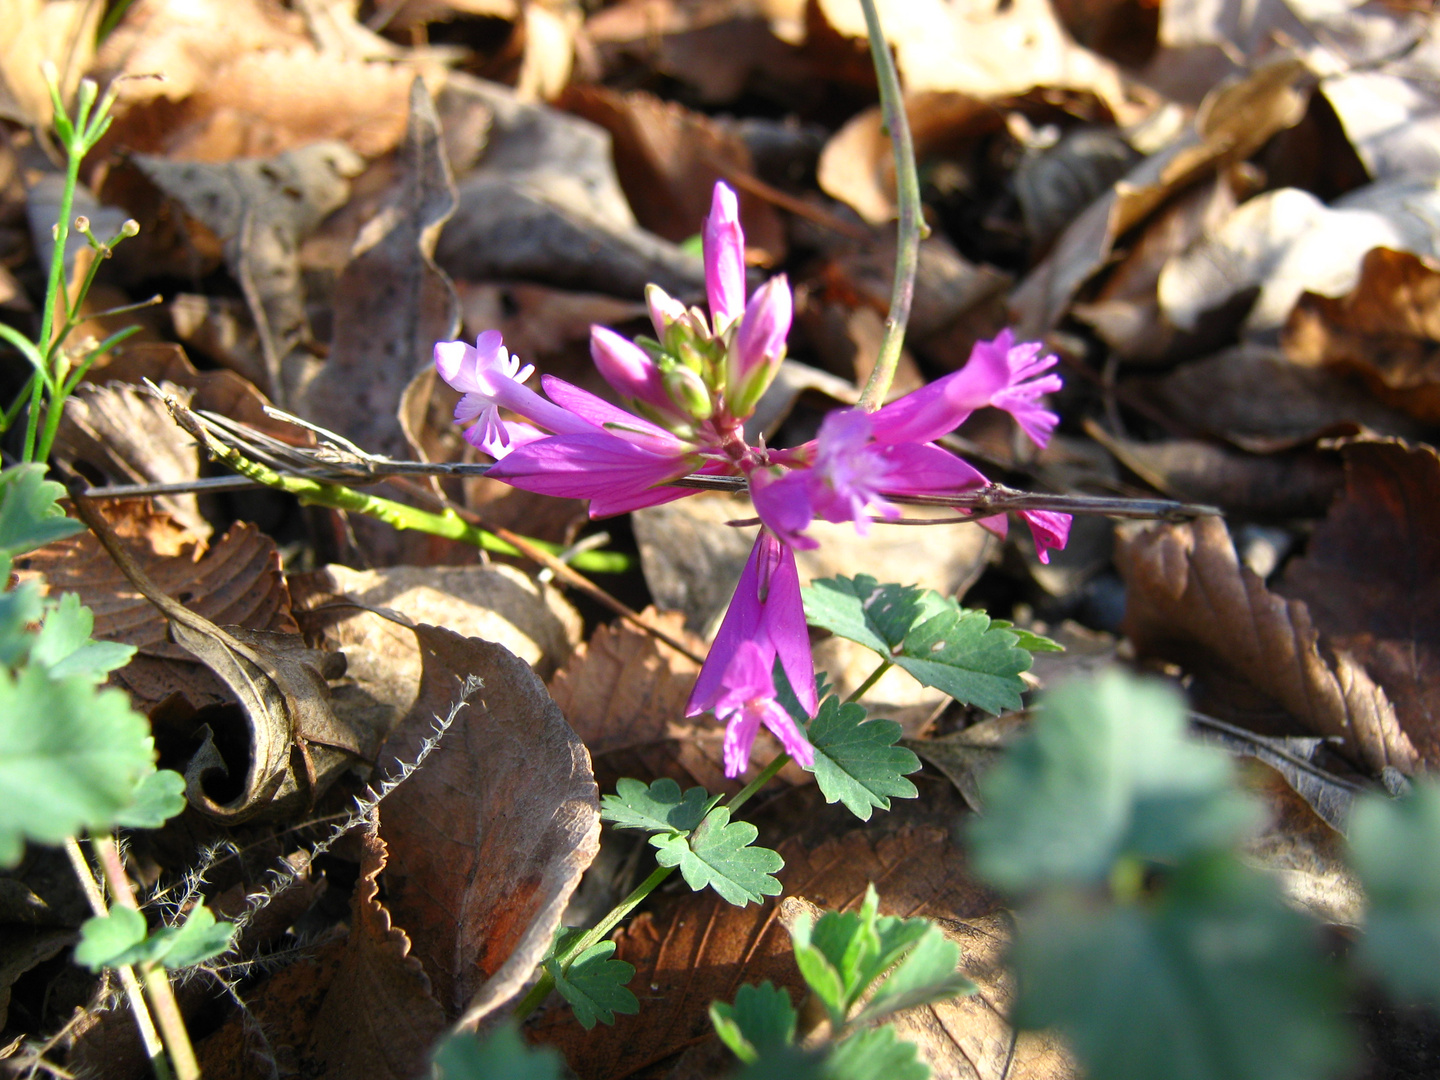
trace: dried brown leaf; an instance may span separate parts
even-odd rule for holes
[[[1440,765],[1440,595],[1435,587],[1440,569],[1440,455],[1430,446],[1388,441],[1351,443],[1343,448],[1346,488],[1312,538],[1304,556],[1287,565],[1281,589],[1294,603],[1304,601],[1324,641],[1339,655],[1352,657],[1376,682],[1393,705],[1398,724],[1430,769]]]
[[[1295,305],[1284,330],[1283,344],[1286,354],[1298,364],[1358,373],[1380,399],[1426,422],[1440,421],[1440,260],[1377,246],[1364,255],[1358,281],[1347,295],[1332,297],[1306,292]]]
[[[1189,524],[1159,526],[1120,541],[1116,563],[1127,584],[1126,629],[1139,655],[1175,660],[1201,676],[1234,679],[1284,708],[1294,721],[1313,734],[1342,737],[1349,751],[1375,771],[1390,765],[1408,773],[1419,763],[1416,748],[1401,727],[1389,697],[1355,656],[1323,640],[1306,604],[1273,594],[1255,573],[1240,563],[1222,519],[1206,517]]]
[[[598,795],[585,749],[527,664],[499,646],[422,624],[414,630],[425,660],[416,708],[381,750],[379,770],[388,775],[416,757],[424,740],[433,734],[433,716],[445,716],[458,695],[460,677],[479,676],[486,685],[459,715],[425,765],[385,798],[381,833],[389,848],[387,905],[395,924],[404,927],[447,1015],[473,1023],[520,991],[548,948],[568,898],[599,847]]]
[[[274,542],[253,526],[239,522],[210,548],[181,529],[170,516],[156,512],[142,501],[104,503],[103,512],[134,555],[140,567],[165,592],[216,624],[292,635],[297,630]],[[87,532],[46,547],[15,561],[22,578],[44,577],[50,592],[74,592],[95,614],[94,637],[135,646],[139,651],[134,659],[111,678],[129,691],[138,708],[147,710],[174,693],[183,694],[194,708],[231,700],[223,685],[187,652],[167,639],[166,619],[129,585],[91,533]]]
[[[412,954],[405,930],[394,924],[379,896],[378,878],[386,864],[386,845],[376,832],[368,830],[360,838],[362,855],[361,872],[353,897],[349,938],[330,989],[315,1015],[308,1055],[325,1068],[325,1075],[366,1080],[411,1080],[428,1075],[428,1053],[446,1025],[445,1013],[434,996],[422,965]]]
[[[782,921],[784,909],[805,901],[822,908],[853,910],[861,903],[868,883],[877,885],[883,914],[932,917],[962,949],[962,971],[981,986],[979,994],[903,1013],[896,1022],[901,1037],[916,1042],[933,1075],[966,1080],[1067,1080],[1075,1074],[1060,1052],[1045,1039],[1026,1034],[1016,1042],[1003,1016],[1013,991],[1000,959],[1008,937],[1008,917],[993,897],[965,876],[963,859],[942,828],[907,827],[880,837],[856,831],[811,847],[796,839],[779,846],[787,865],[779,874],[787,900],[770,900],[758,907],[736,908],[708,893],[684,895],[656,914],[644,914],[618,935],[617,957],[637,966],[631,985],[643,1003],[639,1014],[585,1034],[565,1006],[541,1013],[529,1026],[534,1037],[559,1047],[582,1078],[622,1079],[712,1037],[707,1011],[712,1000],[732,1001],[739,985],[768,979],[787,989],[798,1006],[803,987]]]
[[[641,226],[676,243],[693,235],[709,212],[713,184],[731,172],[752,173],[752,154],[740,136],[709,117],[641,91],[617,92],[602,87],[578,86],[570,89],[560,101],[560,106],[607,129],[614,140],[614,159],[619,180]],[[784,228],[774,207],[741,190],[739,199],[747,246],[764,252],[770,262],[779,262],[785,254]]]

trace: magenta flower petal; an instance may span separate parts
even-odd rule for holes
[[[726,392],[732,412],[738,417],[749,416],[786,355],[786,343],[793,316],[793,299],[785,274],[769,280],[755,292],[747,305],[726,359]]]
[[[653,453],[667,455],[685,453],[685,445],[673,434],[643,418],[618,407],[583,389],[551,375],[543,375],[542,385],[551,400],[568,412],[584,420],[593,429],[598,429]]]
[[[879,452],[889,468],[883,485],[885,494],[904,495],[947,495],[989,485],[988,479],[972,466],[953,454],[933,444],[901,443],[880,448]]]
[[[808,470],[793,470],[778,478],[761,471],[752,473],[749,484],[750,495],[760,520],[785,543],[799,550],[809,550],[819,547],[818,542],[803,533],[815,517],[810,500],[811,485]]]
[[[775,651],[750,639],[740,643],[726,665],[720,680],[720,694],[712,706],[718,720],[728,723],[724,741],[725,771],[728,777],[740,776],[747,766],[759,725],[763,723],[779,738],[786,751],[803,765],[810,766],[814,761],[813,747],[793,719],[776,700],[772,673]]]
[[[767,559],[773,559],[768,592],[764,601],[763,626],[797,699],[808,715],[813,716],[818,709],[813,658],[804,611],[794,550],[763,531],[757,544],[766,543]]]
[[[600,373],[621,396],[641,401],[665,412],[674,413],[675,407],[666,392],[660,370],[649,354],[629,340],[602,326],[592,325],[591,330],[591,356]]]
[[[479,450],[498,460],[508,455],[519,447],[529,443],[553,437],[528,424],[512,421],[500,420],[497,429],[485,424],[476,424],[463,432],[463,437]]]
[[[762,528],[743,570],[723,620],[700,671],[688,702],[685,716],[691,716],[713,709],[723,691],[723,678],[731,660],[744,641],[759,642],[761,638],[762,599],[760,594],[762,546],[768,532]]]
[[[690,456],[665,456],[651,453],[615,436],[592,428],[588,434],[561,435],[536,441],[515,449],[490,469],[488,475],[522,489],[548,495],[591,500],[591,517],[602,517],[684,496],[688,491],[658,491],[653,489],[688,473],[697,461]]]
[[[499,417],[499,409],[508,409],[541,428],[557,434],[582,433],[594,430],[594,426],[582,418],[546,400],[522,384],[534,370],[530,365],[520,368],[518,360],[504,349],[500,332],[491,330],[481,333],[474,348],[457,341],[436,343],[434,354],[437,371],[445,381],[464,395],[456,413],[457,422],[474,418],[483,430],[473,441],[475,445],[490,444],[505,447],[504,430]]]
[[[646,285],[645,291],[646,303],[657,340],[664,341],[670,324],[681,318],[685,313],[685,306],[666,292],[658,285],[652,283]]]
[[[713,325],[717,334],[743,314],[745,303],[744,237],[739,220],[738,203],[735,192],[722,182],[717,182],[713,193],[711,214],[707,217],[702,234],[707,292]]]
[[[725,718],[726,728],[723,740],[724,771],[727,778],[739,777],[747,768],[753,746],[761,721],[761,714],[756,710],[741,709]]]
[[[1030,529],[1036,548],[1037,556],[1042,563],[1049,563],[1048,550],[1053,549],[1063,549],[1067,543],[1072,521],[1071,515],[1048,511],[1021,511],[1020,516],[1024,518]]]
[[[764,704],[760,719],[778,738],[787,753],[803,767],[810,768],[814,766],[814,748],[793,718],[778,702],[772,699]]]

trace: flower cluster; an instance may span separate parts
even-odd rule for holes
[[[760,723],[771,729],[796,761],[813,764],[813,751],[803,732],[777,700],[774,673],[777,660],[801,705],[813,716],[818,705],[794,551],[817,546],[806,531],[814,520],[852,523],[864,534],[872,518],[898,518],[895,495],[947,496],[989,484],[983,474],[935,443],[980,407],[1006,409],[1031,439],[1043,447],[1058,420],[1039,400],[1061,386],[1039,344],[1015,344],[1009,331],[976,346],[966,366],[873,412],[843,408],[826,416],[816,440],[784,450],[748,445],[742,428],[784,359],[793,301],[785,276],[774,277],[746,298],[744,243],[735,194],[722,183],[717,185],[703,237],[709,316],[650,285],[646,299],[656,337],[628,340],[606,328],[591,327],[591,357],[628,408],[621,408],[558,378],[542,376],[543,396],[524,385],[534,369],[508,354],[497,331],[482,332],[474,347],[459,341],[437,343],[434,358],[441,377],[463,395],[455,413],[469,442],[497,460],[488,475],[528,491],[589,500],[591,517],[612,515],[681,498],[693,491],[671,485],[690,473],[745,476],[762,528],[690,699],[686,715],[712,711],[727,727],[724,747],[727,776],[743,773]],[[1040,557],[1065,545],[1071,519],[1062,513],[1024,512]],[[979,521],[1003,536],[1004,515]]]

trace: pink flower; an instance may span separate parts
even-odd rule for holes
[[[813,665],[793,549],[779,541],[768,529],[761,529],[722,624],[699,675],[685,712],[688,717],[712,710],[730,725],[726,737],[726,774],[733,777],[743,771],[760,722],[775,732],[791,756],[805,765],[813,764],[813,749],[788,714],[776,701],[772,673],[777,658],[801,706],[813,717],[818,708]]]
[[[769,386],[786,354],[786,343],[793,316],[793,298],[785,275],[780,275],[769,280],[751,296],[726,356],[726,398],[731,413],[738,417],[750,416],[765,389]]]
[[[738,202],[734,191],[722,182],[717,182],[712,195],[712,209],[704,225],[702,236],[707,293],[714,332],[719,335],[742,314],[745,304],[745,289],[744,238],[739,219]]]
[[[591,356],[599,372],[621,397],[642,403],[678,419],[685,418],[667,392],[660,368],[645,350],[606,327],[591,325]]]

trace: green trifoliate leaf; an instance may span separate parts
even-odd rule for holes
[[[890,798],[912,798],[918,795],[917,787],[903,776],[921,769],[921,763],[913,752],[896,744],[903,732],[899,724],[885,719],[865,720],[865,708],[857,704],[843,704],[834,696],[824,699],[807,733],[815,752],[815,764],[811,770],[828,803],[841,802],[861,820],[869,820],[874,808],[890,809]]]
[[[65,516],[56,501],[66,493],[63,485],[45,479],[45,465],[31,462],[0,471],[0,556],[8,559],[85,530],[85,526],[80,522]]]
[[[144,916],[134,908],[115,906],[104,916],[97,916],[85,921],[80,928],[81,938],[74,951],[75,962],[94,971],[132,962],[125,958],[146,941],[147,925]]]
[[[126,696],[119,690],[97,690],[88,679],[77,676],[56,680],[40,666],[27,665],[13,675],[0,668],[0,813],[0,865],[14,865],[19,859],[24,839],[55,845],[85,829],[110,829],[133,803],[141,780],[154,770],[154,752],[146,719],[131,708]]]
[[[1435,856],[1440,849],[1440,786],[1420,780],[1409,794],[1394,801],[1376,793],[1358,799],[1348,827],[1353,864],[1368,899],[1364,936],[1359,945],[1359,957],[1403,999],[1440,1002],[1440,863]]]
[[[928,1080],[931,1074],[928,1065],[919,1059],[916,1045],[898,1038],[892,1026],[883,1026],[853,1034],[834,1048],[824,1064],[823,1073],[825,1080]]]
[[[115,815],[114,825],[126,828],[151,829],[158,828],[185,808],[185,784],[184,776],[171,770],[154,770],[145,776],[136,787],[130,805]]]
[[[217,922],[211,910],[201,905],[194,908],[183,924],[173,927],[163,927],[147,936],[144,916],[131,908],[116,906],[106,916],[89,919],[81,926],[81,941],[75,952],[75,961],[96,971],[102,968],[158,962],[171,969],[189,967],[222,953],[229,947],[233,934],[233,925]]]
[[[467,1032],[447,1036],[435,1049],[431,1058],[436,1070],[435,1080],[563,1080],[563,1060],[557,1051],[547,1046],[529,1046],[512,1023],[506,1023],[491,1030],[482,1038]]]
[[[855,578],[819,579],[803,591],[808,622],[865,645],[896,664],[923,683],[941,690],[965,704],[974,704],[993,713],[1020,707],[1024,683],[1018,676],[1032,665],[1031,654],[1019,646],[1020,634],[1007,623],[995,624],[983,613],[962,608],[953,600],[914,586],[880,585],[872,576],[860,575]]]
[[[1133,1080],[1315,1080],[1344,1074],[1349,1041],[1339,1019],[1343,1005],[1338,970],[1318,956],[1315,926],[1283,904],[1270,881],[1226,854],[1193,859],[1174,874],[1157,897],[1136,904],[1100,905],[1090,894],[1057,888],[1020,914],[1013,954],[1019,993],[1013,1020],[1022,1028],[1056,1028],[1067,1036],[1087,1076]]]
[[[637,780],[625,778],[617,781],[617,794],[603,796],[601,802],[601,819],[614,824],[617,828],[640,829],[649,831],[687,833],[696,828],[705,816],[709,796],[703,787],[691,787],[683,793],[675,780],[664,778],[655,781],[648,786]]]
[[[775,1049],[793,1044],[797,1021],[797,1015],[787,992],[767,981],[759,985],[746,984],[741,986],[732,1006],[718,1001],[711,1004],[709,1014],[719,1037],[743,1063],[752,1063]]]
[[[1178,695],[1160,683],[1134,679],[1117,671],[1062,687],[1046,696],[1032,729],[979,783],[986,814],[970,826],[975,870],[995,885],[1015,892],[1055,883],[1096,884],[1106,881],[1118,859],[1129,858],[1171,864],[1198,853],[1227,848],[1258,820],[1258,807],[1234,788],[1232,764],[1222,752],[1186,739],[1183,704]]]
[[[136,651],[135,647],[118,643],[91,640],[94,618],[91,609],[82,605],[77,594],[65,592],[46,614],[40,629],[31,643],[28,661],[48,668],[53,679],[74,675],[83,676],[95,683],[101,682],[112,671],[127,664]]]
[[[545,964],[555,980],[556,988],[570,1004],[579,1023],[588,1031],[598,1022],[614,1024],[614,1013],[635,1014],[639,1008],[638,1000],[627,987],[635,972],[633,965],[623,961],[610,959],[616,948],[614,941],[598,942],[578,955],[564,971],[553,959]]]
[[[657,860],[662,866],[678,866],[688,885],[697,892],[709,885],[729,903],[739,906],[762,902],[765,896],[779,895],[783,888],[773,874],[784,866],[783,859],[774,850],[751,846],[759,831],[749,822],[730,822],[728,808],[716,807],[688,839],[674,834],[652,836],[649,842],[658,849]]]
[[[938,927],[931,924],[898,966],[886,976],[874,994],[854,1020],[858,1024],[867,1023],[909,1008],[972,993],[977,987],[957,970],[960,960],[960,947],[947,939]],[[923,920],[905,920],[912,923]]]

